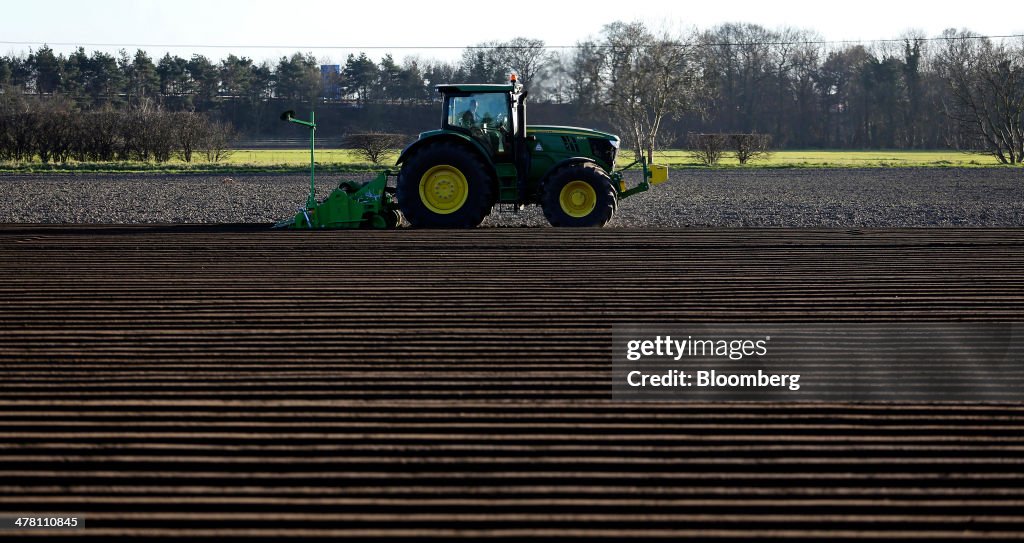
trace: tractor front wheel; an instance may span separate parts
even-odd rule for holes
[[[583,163],[565,166],[557,170],[544,184],[541,203],[545,216],[552,226],[593,227],[604,226],[613,217],[617,204],[616,193],[608,175],[595,165]]]
[[[427,145],[404,163],[400,171],[397,186],[397,200],[403,216],[415,227],[452,228],[474,227],[479,225],[490,212],[493,205],[492,177],[481,160],[469,150],[449,142],[441,142]]]

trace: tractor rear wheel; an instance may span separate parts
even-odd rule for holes
[[[481,160],[470,150],[448,142],[440,142],[427,145],[404,163],[400,171],[397,183],[397,200],[403,216],[415,227],[450,228],[474,227],[479,225],[490,212],[494,202],[492,184],[492,177]]]
[[[617,206],[617,199],[615,190],[608,175],[594,164],[579,163],[561,167],[544,183],[541,201],[544,214],[552,226],[591,227],[604,226],[613,216]]]

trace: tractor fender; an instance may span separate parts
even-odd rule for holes
[[[471,149],[478,154],[490,171],[496,174],[496,167],[493,161],[481,144],[470,137],[462,134],[451,132],[446,132],[418,139],[406,147],[401,153],[395,164],[400,166],[410,157],[417,152],[424,146],[437,142],[451,141],[457,144]]]
[[[559,169],[567,165],[584,164],[592,164],[602,171],[605,171],[596,161],[588,157],[573,157],[571,158],[565,159],[555,164],[544,173],[540,179],[539,186],[543,186],[553,174],[555,172]]]

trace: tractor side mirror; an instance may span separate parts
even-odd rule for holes
[[[290,110],[283,112],[279,118],[283,121],[289,121],[294,117],[295,113],[294,111]]]

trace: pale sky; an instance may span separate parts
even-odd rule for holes
[[[708,29],[724,22],[751,22],[770,28],[785,26],[815,30],[828,40],[864,40],[896,38],[911,28],[933,37],[947,27],[966,28],[983,35],[1024,34],[1024,24],[1019,17],[1007,16],[960,1],[903,2],[870,0],[852,2],[743,0],[687,2],[585,0],[581,2],[549,0],[488,1],[398,0],[381,1],[295,0],[289,2],[260,0],[0,0],[0,55],[21,54],[44,43],[65,54],[80,43],[89,51],[145,48],[155,60],[168,52],[184,57],[200,52],[215,60],[232,53],[262,61],[301,51],[339,63],[350,53],[363,50],[376,60],[390,51],[398,61],[409,55],[450,60],[458,57],[463,46],[521,36],[543,40],[549,45],[569,45],[600,32],[603,25],[615,21],[642,21],[653,27]]]

